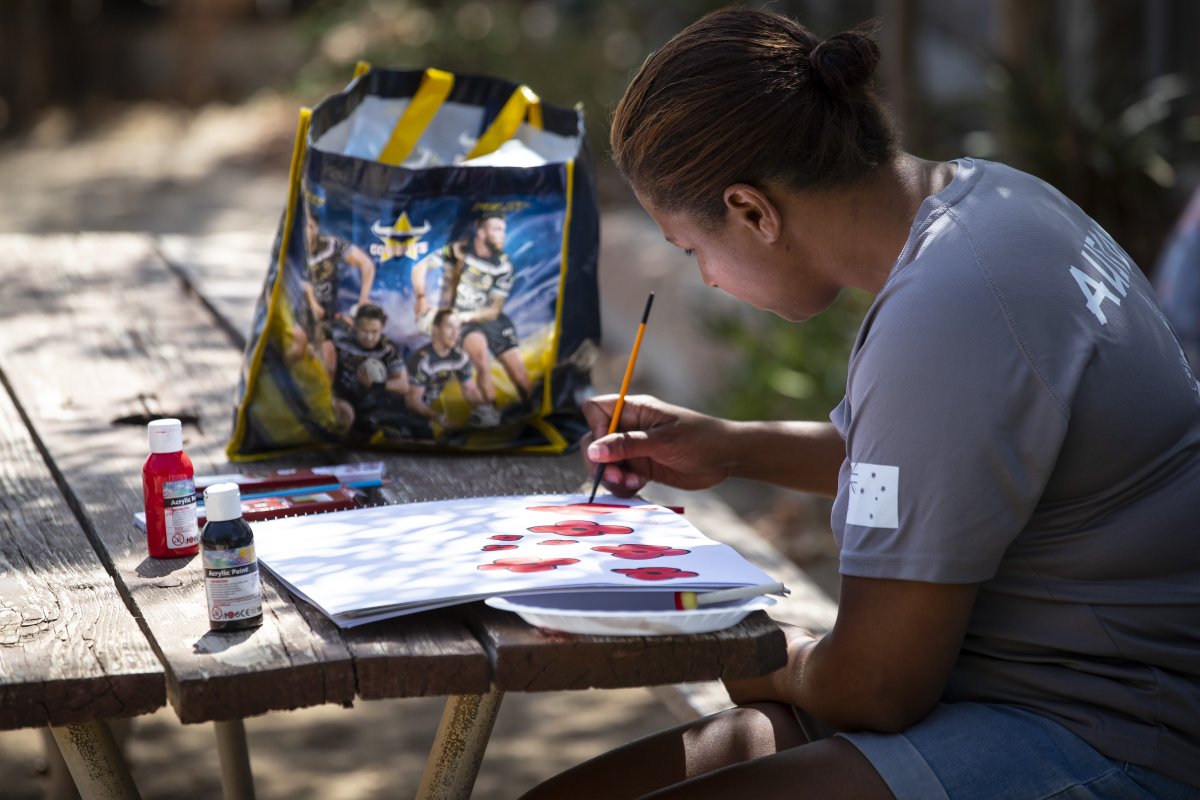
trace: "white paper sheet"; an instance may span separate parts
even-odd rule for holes
[[[767,583],[773,579],[726,545],[709,540],[677,512],[641,501],[603,497],[590,507],[584,495],[469,498],[369,508],[252,523],[259,562],[295,592],[345,628],[379,619],[491,597],[552,591],[611,590],[696,591]]]

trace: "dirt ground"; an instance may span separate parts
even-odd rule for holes
[[[213,106],[196,113],[158,106],[135,106],[113,114],[103,126],[81,133],[67,114],[51,112],[26,138],[0,145],[0,232],[140,231],[194,235],[236,232],[261,234],[266,253],[283,203],[296,109],[292,102],[265,93],[238,107]],[[337,800],[412,797],[441,713],[441,699],[358,702],[351,710],[333,706],[270,714],[246,721],[258,797]],[[695,330],[697,304],[725,302],[679,266],[684,264],[640,213],[614,207],[603,220],[606,253],[600,274],[607,348],[595,376],[600,390],[614,389],[634,327],[648,288],[667,293],[674,301],[655,303],[654,348],[645,349],[638,370],[646,376],[635,389],[663,393],[675,400],[700,407],[718,372],[710,367],[714,355]],[[675,722],[645,689],[506,696],[475,788],[477,798],[512,798],[534,783],[595,754]],[[135,720],[128,749],[134,777],[145,798],[220,798],[219,770],[212,725],[181,725],[170,709]],[[821,509],[792,496],[732,487],[735,506],[770,535],[791,529],[788,552],[828,590],[833,589],[831,539],[820,528]],[[0,732],[0,796],[14,800],[40,798],[48,782],[42,771],[42,731]]]
[[[351,710],[328,705],[292,712],[275,712],[245,721],[257,797],[297,800],[363,800],[367,798],[408,798],[414,795],[443,708],[442,698],[357,702]],[[472,796],[483,799],[512,798],[547,777],[607,749],[675,722],[646,690],[634,689],[542,694],[506,695]],[[144,798],[189,798],[215,800],[221,798],[220,772],[212,724],[182,725],[171,710],[165,709],[135,720],[127,752],[136,784]],[[49,779],[38,771],[43,758],[41,730],[0,732],[0,795],[9,800],[38,800]]]

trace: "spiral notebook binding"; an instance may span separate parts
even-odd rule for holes
[[[276,519],[314,516],[381,507],[399,507],[415,504],[459,500],[490,498],[504,499],[544,497],[586,497],[585,487],[581,484],[581,488],[574,492],[548,491],[525,493],[512,492],[497,494],[489,494],[469,495],[448,493],[416,498],[408,498],[398,497],[394,500],[372,500],[371,495],[381,491],[394,494],[395,490],[390,488],[386,480],[379,485],[367,487],[357,487],[347,484],[339,485],[338,490],[350,489],[365,499],[356,502],[355,506],[305,510],[291,510],[273,516],[253,518],[247,516],[247,521],[254,523],[270,521]],[[133,515],[134,525],[144,530],[144,513],[138,512]],[[679,513],[684,512],[681,507],[665,506]],[[336,491],[331,489],[315,490],[313,493]],[[266,499],[267,495],[256,499]],[[655,503],[642,502],[651,505]]]
[[[409,505],[448,501],[492,498],[501,499],[529,499],[541,497],[577,498],[586,498],[586,492],[581,490],[573,492],[556,492],[548,491],[532,493],[516,493],[467,495],[459,494],[443,494],[415,499],[400,500],[396,502],[379,501],[362,503],[349,508],[341,508],[325,510],[300,511],[281,515],[267,519],[251,520],[251,522],[268,522],[276,519],[318,516],[355,511],[372,508],[389,507],[401,508]],[[668,509],[682,514],[684,508],[676,506],[663,506]],[[646,501],[641,501],[646,505],[659,505]]]
[[[475,495],[453,494],[446,494],[403,500],[395,502],[365,502],[348,509],[318,510],[306,511],[285,515],[289,517],[312,516],[369,508],[386,507],[399,507],[415,504],[447,501],[491,498],[508,499],[542,497],[584,497],[586,492],[562,492],[544,491],[546,492],[524,493],[513,492],[501,494],[483,494]]]
[[[386,476],[384,463],[380,461],[367,461],[316,467],[300,467],[269,472],[268,477],[278,477],[275,483],[250,482],[245,484],[243,502],[272,499],[285,500],[309,494],[345,492],[355,492],[354,505],[350,506],[336,500],[330,501],[327,508],[304,508],[299,504],[247,512],[245,518],[251,522],[265,522],[273,519],[320,515],[383,506],[395,506],[488,497],[508,499],[522,497],[551,496],[584,496],[587,484],[583,479],[574,491],[542,490],[538,491],[470,494],[444,492],[430,495],[413,497],[401,489],[395,478]],[[338,484],[321,486],[289,485],[283,481],[301,474],[307,479],[318,469]],[[230,481],[241,483],[242,473],[197,476],[197,484]],[[133,515],[134,526],[144,529],[146,516],[140,512]]]

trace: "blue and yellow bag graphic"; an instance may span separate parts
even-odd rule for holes
[[[412,71],[362,69],[345,90],[300,113],[287,204],[249,338],[228,456],[238,461],[334,443],[386,448],[561,453],[585,430],[578,403],[587,392],[600,333],[597,284],[598,212],[581,111],[544,104],[529,88],[491,77],[458,76],[435,69]]]

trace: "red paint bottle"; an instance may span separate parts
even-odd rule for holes
[[[179,419],[163,419],[150,422],[148,426],[148,439],[151,453],[143,467],[143,488],[149,556],[157,558],[185,557],[196,554],[199,548],[199,533],[196,517],[196,502],[193,465],[182,449],[182,427]]]

